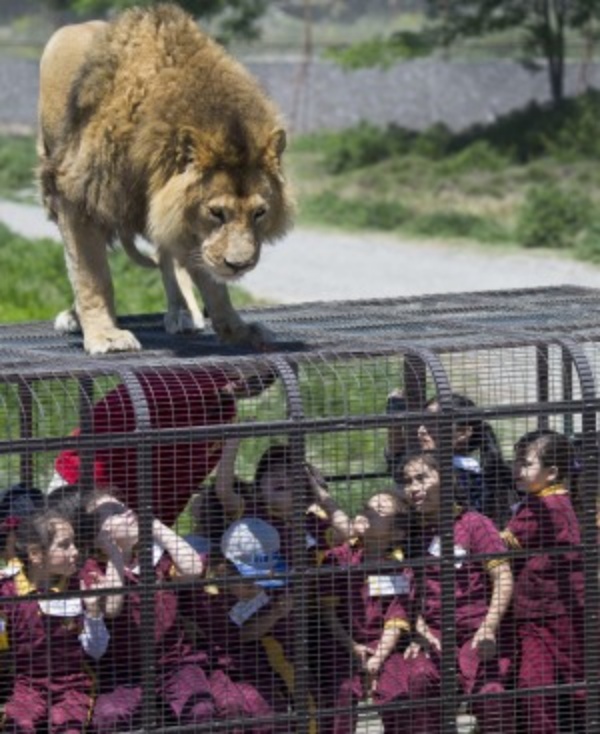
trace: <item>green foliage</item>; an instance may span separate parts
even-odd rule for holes
[[[344,226],[356,229],[368,229],[391,230],[398,228],[407,220],[408,214],[406,209],[399,202],[385,201],[362,201],[358,199],[345,199],[340,197],[332,191],[326,191],[321,194],[309,197],[303,202],[302,213],[304,221],[317,222],[336,226],[343,222]]]
[[[196,17],[216,20],[217,24],[216,33],[220,41],[227,42],[235,38],[253,39],[259,36],[257,23],[264,13],[267,6],[267,0],[173,0],[179,5]],[[71,0],[69,4],[74,10],[82,14],[97,13],[108,13],[112,11],[120,11],[135,6],[150,6],[156,4],[156,0]]]
[[[436,13],[440,31],[439,36],[443,43],[448,44],[458,39],[471,36],[477,37],[509,29],[516,29],[520,32],[522,60],[529,65],[539,58],[545,59],[548,70],[553,101],[556,105],[562,101],[564,93],[564,64],[567,32],[585,33],[593,20],[598,18],[600,9],[597,0],[546,0],[542,2],[524,2],[520,0],[446,0],[441,7],[437,0],[429,0],[430,8]]]
[[[465,238],[490,243],[498,243],[510,241],[512,236],[512,232],[493,219],[460,211],[447,211],[439,210],[431,213],[418,215],[409,221],[408,228],[411,232],[425,236]]]
[[[375,67],[388,68],[399,61],[417,58],[431,54],[436,45],[436,36],[427,30],[417,32],[405,30],[395,32],[390,36],[386,38],[380,36],[358,43],[352,44],[343,48],[332,48],[325,51],[325,56],[346,69],[352,70],[368,67]]]
[[[0,271],[2,275],[0,282],[0,321],[21,321],[52,318],[72,301],[72,296],[64,262],[62,247],[51,240],[28,240],[15,234],[0,223]],[[142,269],[130,262],[124,253],[116,252],[111,257],[111,269],[114,278],[118,312],[124,314],[161,312],[165,309],[164,294],[159,273]],[[233,300],[239,307],[254,302],[242,289],[233,289]]]
[[[563,190],[556,186],[534,187],[528,192],[520,211],[517,229],[518,240],[526,247],[569,248],[574,245],[579,234],[592,223],[593,207],[591,200],[578,192]]]
[[[25,190],[31,190],[34,186],[34,170],[36,163],[36,157],[34,141],[29,137],[18,137],[0,136],[0,195],[13,198],[17,196]]]

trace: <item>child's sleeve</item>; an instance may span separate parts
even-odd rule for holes
[[[528,506],[523,506],[509,522],[504,531],[500,535],[509,548],[516,549],[535,546],[538,540],[539,526],[539,519],[537,514]]]

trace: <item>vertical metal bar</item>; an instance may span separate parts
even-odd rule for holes
[[[140,634],[144,634],[140,648],[141,652],[142,690],[142,729],[147,732],[157,727],[156,680],[156,646],[153,631],[155,627],[155,612],[154,589],[156,581],[153,560],[153,541],[152,526],[154,514],[153,503],[152,447],[144,432],[152,427],[149,409],[145,394],[134,371],[123,371],[121,377],[131,398],[135,420],[136,431],[141,434],[136,448],[138,489],[139,551],[140,579],[139,589],[140,603]]]
[[[541,345],[536,347],[536,366],[537,388],[537,394],[538,402],[543,403],[547,403],[549,399],[549,353],[547,345]],[[543,429],[548,428],[548,416],[538,416],[538,428]]]
[[[404,355],[403,369],[404,375],[404,388],[407,410],[412,411],[422,410],[426,402],[427,376],[427,369],[424,361],[412,353],[408,353]],[[417,431],[409,431],[406,437],[407,446],[407,451],[411,452],[418,449]]]
[[[78,378],[79,417],[80,435],[90,435],[93,431],[93,412],[94,390],[94,381],[91,376],[86,375]],[[94,485],[94,451],[92,447],[81,448],[79,452],[80,460],[80,468],[79,483],[81,491],[88,491],[92,489]]]
[[[592,369],[586,356],[580,345],[567,339],[561,339],[560,343],[569,354],[573,362],[581,386],[582,404],[582,474],[579,487],[582,507],[582,534],[585,594],[584,599],[584,655],[585,677],[586,692],[585,719],[585,734],[596,734],[600,729],[600,622],[599,617],[600,595],[600,585],[598,572],[599,560],[596,519],[599,463],[596,412],[596,387]]]
[[[300,714],[299,719],[292,729],[300,734],[308,734],[310,723],[309,690],[309,662],[307,654],[310,642],[308,638],[307,601],[308,591],[305,571],[307,567],[306,540],[306,500],[304,491],[294,492],[292,520],[292,550],[294,637],[294,704],[296,713]],[[292,458],[292,487],[305,489],[306,481],[304,466],[305,458],[305,430],[301,425],[304,413],[302,400],[297,376],[289,363],[281,357],[274,357],[270,361],[281,378],[285,392],[288,416],[292,422],[298,422],[298,429],[290,432],[288,441]]]
[[[413,400],[422,400],[417,409],[423,409],[427,372],[431,375],[440,409],[436,416],[439,440],[438,455],[441,477],[440,526],[441,556],[440,560],[441,586],[441,634],[442,634],[440,703],[441,709],[441,734],[456,734],[456,715],[457,707],[456,684],[456,629],[455,624],[456,602],[455,590],[456,584],[456,575],[454,553],[454,526],[455,502],[453,480],[453,410],[451,384],[445,368],[437,355],[426,349],[413,349],[405,362],[409,366],[414,380],[410,388]]]
[[[28,381],[24,380],[19,382],[18,388],[19,396],[20,418],[20,434],[23,439],[31,439],[33,436],[33,406],[32,385]],[[20,455],[20,481],[24,486],[29,487],[33,486],[34,466],[33,456],[26,448]]]
[[[573,400],[573,360],[568,350],[563,347],[562,352],[562,400],[569,401]],[[563,416],[563,432],[568,436],[572,436],[574,431],[573,413],[565,413]]]

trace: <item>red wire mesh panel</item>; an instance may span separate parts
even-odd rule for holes
[[[598,473],[596,374],[600,293],[566,288],[256,309],[254,313],[277,335],[273,351],[255,356],[218,345],[210,333],[194,337],[164,335],[158,316],[129,320],[146,351],[92,360],[83,354],[78,336],[56,336],[47,324],[0,327],[0,388],[0,553],[0,697],[6,731],[35,732],[233,731],[431,734],[435,732],[598,732],[599,670],[597,509]]]

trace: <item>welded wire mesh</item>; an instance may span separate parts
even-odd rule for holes
[[[0,538],[3,568],[0,583],[0,693],[6,731],[192,731],[432,733],[437,732],[598,732],[599,726],[598,552],[596,515],[598,494],[597,392],[600,292],[561,288],[255,309],[249,316],[264,322],[277,336],[273,351],[257,356],[217,344],[212,336],[165,336],[159,316],[139,317],[128,322],[146,349],[140,354],[87,358],[78,336],[57,336],[47,323],[0,327]]]

